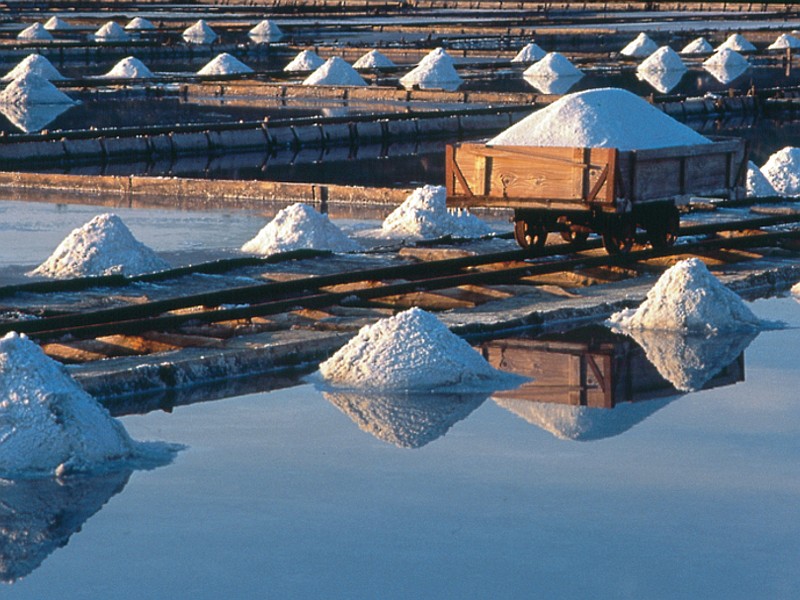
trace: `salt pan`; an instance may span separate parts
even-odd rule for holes
[[[554,79],[564,77],[568,77],[583,76],[582,71],[576,67],[563,55],[557,52],[551,52],[546,55],[539,61],[525,70],[522,75],[527,78],[542,79]]]
[[[749,160],[746,181],[747,197],[766,197],[779,195],[769,180],[753,162]]]
[[[781,50],[789,48],[794,49],[800,48],[800,40],[793,35],[784,33],[779,36],[773,43],[768,46],[768,49],[773,50]]]
[[[101,41],[126,41],[130,39],[129,35],[125,31],[125,30],[116,23],[112,21],[109,21],[100,28],[94,33],[94,39]]]
[[[332,57],[305,79],[302,83],[304,85],[331,85],[354,86],[367,86],[366,82],[355,70],[351,65],[339,57]]]
[[[689,55],[695,55],[710,54],[714,51],[712,45],[703,37],[699,37],[688,43],[680,52],[680,54]]]
[[[313,71],[323,65],[326,61],[320,57],[312,50],[303,50],[295,56],[295,57],[284,69],[284,71],[291,72],[298,72]]]
[[[535,43],[527,43],[511,60],[511,62],[517,62],[530,63],[535,62],[545,57],[547,53],[539,46]]]
[[[42,24],[38,23],[34,23],[24,29],[17,35],[17,39],[24,40],[54,40],[53,36],[46,30]]]
[[[610,317],[609,322],[612,326],[628,331],[636,329],[661,330],[701,334],[705,335],[710,333],[757,330],[762,324],[737,294],[726,287],[710,273],[703,262],[694,257],[677,263],[667,270],[649,292],[643,303],[636,309],[629,309],[616,313]]]
[[[754,52],[757,48],[740,34],[736,33],[730,35],[724,42],[717,47],[717,51],[728,49],[738,52]]]
[[[73,105],[74,101],[58,89],[49,81],[33,72],[29,72],[11,81],[0,94],[0,104],[15,105]]]
[[[95,217],[83,226],[75,229],[63,240],[50,257],[29,274],[55,278],[62,278],[122,274],[127,276],[166,269],[169,265],[150,249],[136,239],[118,216],[111,214],[103,214]]]
[[[127,30],[134,30],[138,31],[151,30],[155,30],[156,28],[152,22],[145,18],[137,16],[129,21],[125,28]]]
[[[634,58],[644,58],[656,51],[658,47],[657,43],[653,40],[645,33],[641,31],[638,36],[623,48],[620,52],[623,56]]]
[[[151,78],[155,75],[137,58],[129,56],[116,63],[113,68],[101,77],[107,78],[124,79]]]
[[[760,170],[774,189],[779,195],[794,196],[800,196],[800,148],[792,147],[786,147],[773,154],[761,168]]]
[[[419,62],[417,66],[399,80],[401,85],[407,88],[416,87],[424,89],[455,89],[464,82],[455,69],[453,60],[443,48],[437,48],[429,53]]]
[[[31,54],[20,62],[2,78],[2,81],[11,81],[29,73],[34,73],[47,80],[62,80],[66,78],[57,70],[47,58],[39,54]]]
[[[670,117],[641,98],[625,90],[613,88],[603,88],[569,94],[545,108],[537,111],[488,141],[488,145],[515,145],[569,147],[614,147],[622,150],[643,149],[709,143],[708,139]]]
[[[260,22],[248,31],[248,36],[255,41],[276,41],[283,36],[283,32],[276,22],[267,19]]]
[[[49,31],[67,31],[73,29],[73,26],[68,22],[64,20],[60,17],[55,15],[50,18],[44,23],[44,28]]]
[[[374,49],[363,55],[353,64],[353,68],[359,70],[369,70],[396,67],[395,63],[378,50]]]
[[[198,72],[199,75],[223,75],[234,74],[253,73],[254,70],[228,53],[221,53],[204,66]]]
[[[310,205],[297,203],[279,211],[270,223],[260,230],[256,236],[242,246],[241,251],[249,253],[268,255],[302,249],[329,250],[335,252],[349,252],[361,250],[361,246],[348,237],[324,215],[314,210]]]
[[[200,19],[196,23],[184,30],[182,35],[183,39],[189,43],[196,44],[211,44],[217,39],[217,35],[204,19]]]
[[[642,72],[649,71],[653,72],[674,71],[685,71],[686,67],[677,53],[668,46],[663,46],[654,52],[638,66],[637,71]]]

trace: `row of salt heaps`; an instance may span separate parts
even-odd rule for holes
[[[699,55],[708,54],[726,49],[741,53],[756,52],[756,47],[740,34],[731,34],[727,39],[715,48],[703,37],[696,38],[687,44],[679,53],[686,55]],[[638,36],[624,47],[619,54],[632,58],[646,58],[658,49],[658,44],[642,31]],[[790,34],[783,34],[778,36],[774,42],[768,46],[768,49],[774,50],[800,47],[800,40]]]

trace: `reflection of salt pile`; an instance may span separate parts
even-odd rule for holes
[[[331,85],[354,86],[367,86],[366,82],[355,70],[351,65],[339,57],[333,57],[329,59],[301,83],[304,85]]]
[[[209,62],[198,71],[198,75],[226,75],[231,74],[254,73],[253,69],[240,61],[228,53],[221,53]]]
[[[267,19],[260,22],[248,31],[248,36],[255,41],[276,41],[283,36],[283,32],[277,24],[273,21]]]
[[[103,214],[95,217],[82,227],[74,229],[61,243],[49,258],[29,274],[57,278],[95,276],[114,274],[134,275],[168,268],[168,264],[159,257],[149,248],[134,238],[130,231],[118,216],[111,214]]]
[[[320,57],[312,50],[303,50],[295,56],[295,57],[284,69],[284,71],[291,72],[297,71],[299,72],[312,71],[318,68],[324,64],[325,60]]]
[[[688,43],[680,52],[680,54],[689,55],[695,55],[710,54],[713,52],[713,48],[709,42],[703,37],[699,37]]]
[[[511,62],[525,62],[523,63],[536,62],[546,56],[546,52],[539,46],[535,43],[527,43],[511,60]]]
[[[768,46],[768,49],[773,50],[781,50],[789,48],[795,49],[800,48],[800,40],[792,35],[784,33],[779,36],[773,43]]]
[[[391,68],[396,66],[394,62],[378,50],[373,49],[369,52],[361,56],[353,65],[353,69],[366,70],[386,68]]]
[[[330,250],[336,252],[348,252],[360,250],[360,246],[348,237],[324,215],[314,210],[311,206],[301,203],[296,203],[278,212],[271,222],[261,229],[255,237],[243,245],[241,249],[244,252],[267,255],[302,249]]]
[[[101,41],[125,41],[129,40],[129,36],[122,27],[120,27],[116,22],[110,21],[105,24],[94,33],[94,39]]]
[[[761,168],[760,171],[766,178],[775,191],[781,195],[792,196],[796,196],[800,195],[800,148],[792,147],[786,147],[773,154]]]
[[[668,46],[662,46],[652,54],[637,67],[637,71],[641,72],[648,71],[654,71],[658,72],[669,71],[685,71],[686,67],[677,53]]]
[[[183,31],[182,36],[185,41],[195,44],[211,44],[217,39],[217,35],[204,19],[200,19],[194,24]]]
[[[407,88],[416,86],[423,89],[431,88],[454,89],[464,82],[455,69],[453,60],[443,48],[437,48],[429,53],[419,62],[417,66],[399,80],[401,85]]]
[[[525,70],[522,74],[528,79],[553,79],[583,76],[582,71],[576,67],[563,55],[557,52],[551,52],[539,61]]]
[[[134,30],[138,31],[151,30],[155,30],[156,28],[154,24],[146,18],[140,17],[136,17],[130,20],[125,27],[126,30]]]
[[[641,31],[638,36],[623,48],[620,52],[623,56],[634,58],[644,58],[656,51],[658,47],[657,43],[653,40],[645,33]]]
[[[382,234],[388,237],[400,236],[413,239],[429,239],[450,236],[461,238],[476,238],[492,233],[488,225],[467,211],[449,211],[446,206],[446,192],[443,187],[427,185],[417,189],[408,196],[403,203],[387,216],[382,225]]]
[[[639,70],[636,75],[638,79],[646,82],[661,93],[668,93],[678,85],[686,72],[685,68],[684,70],[655,71],[647,70]]]
[[[71,108],[74,104],[10,104],[0,103],[0,112],[13,124],[22,131],[28,133],[40,131],[48,125],[63,113]]]
[[[778,195],[776,190],[767,178],[757,166],[751,161],[749,161],[746,179],[746,188],[748,197],[765,197]]]
[[[130,79],[143,78],[151,78],[155,76],[139,59],[129,56],[116,63],[113,68],[101,77],[108,78]]]
[[[724,42],[717,47],[717,51],[728,49],[738,52],[752,52],[756,50],[756,47],[740,34],[731,34]]]
[[[32,72],[48,80],[61,80],[65,79],[46,57],[38,54],[31,54],[21,61],[0,80],[5,81],[11,81]]]
[[[568,92],[583,76],[582,72],[580,75],[570,76],[561,76],[554,78],[548,78],[530,77],[523,75],[525,82],[532,86],[540,92],[546,94],[562,95]]]
[[[432,314],[416,307],[362,328],[357,335],[331,357],[320,365],[320,372],[327,381],[335,385],[362,389],[411,390],[423,391],[444,388],[450,391],[492,389],[519,382],[519,377],[497,371],[466,342],[454,334]]]
[[[487,142],[490,145],[613,147],[626,150],[709,143],[708,139],[670,117],[641,98],[625,90],[612,88],[602,88],[571,94],[562,98],[545,108],[535,112]]]
[[[75,102],[68,96],[56,88],[52,83],[33,72],[29,72],[8,84],[0,94],[0,104],[15,105],[71,105]]]
[[[55,14],[44,23],[44,28],[49,31],[67,31],[73,29],[72,25]]]
[[[486,394],[432,394],[428,392],[421,394],[402,392],[393,394],[384,392],[365,394],[349,392],[322,392],[325,398],[355,422],[360,429],[383,441],[402,448],[419,448],[446,434],[451,427],[471,414],[486,399]]]
[[[637,309],[627,309],[610,316],[609,323],[626,331],[637,329],[660,330],[705,334],[712,332],[750,331],[757,330],[762,324],[737,294],[729,289],[710,273],[702,261],[692,258],[677,263],[667,270],[648,293],[646,298]]]
[[[650,363],[654,365],[660,375],[680,391],[694,391],[700,389],[723,369],[732,363],[752,341],[757,335],[756,331],[701,335],[686,335],[679,332],[632,329],[628,333],[644,351]]]

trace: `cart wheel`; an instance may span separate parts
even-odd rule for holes
[[[674,206],[670,206],[663,215],[659,215],[658,223],[651,223],[647,230],[649,241],[654,249],[665,249],[673,246],[678,237],[680,225],[680,219],[678,209]]]
[[[525,219],[515,221],[514,235],[517,242],[524,250],[528,250],[532,252],[539,252],[544,248],[548,233],[547,229],[543,223],[537,221],[531,222]]]
[[[624,254],[630,251],[635,241],[635,224],[632,218],[628,216],[622,216],[607,223],[606,228],[602,235],[604,247],[609,254]]]
[[[571,230],[561,232],[561,236],[563,240],[567,242],[576,246],[581,246],[586,243],[589,235],[588,231],[583,230],[569,229]]]

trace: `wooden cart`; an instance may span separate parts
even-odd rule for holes
[[[653,247],[665,247],[673,244],[678,234],[679,218],[676,201],[691,196],[708,196],[732,199],[744,197],[747,162],[744,139],[716,139],[708,144],[641,150],[622,151],[614,148],[577,148],[510,146],[489,146],[477,143],[449,144],[446,151],[446,184],[448,205],[452,207],[502,207],[514,209],[515,237],[521,247],[535,251],[543,247],[549,232],[558,231],[566,240],[580,245],[592,231],[601,234],[608,253],[627,252],[633,244],[637,227],[644,229]]]

